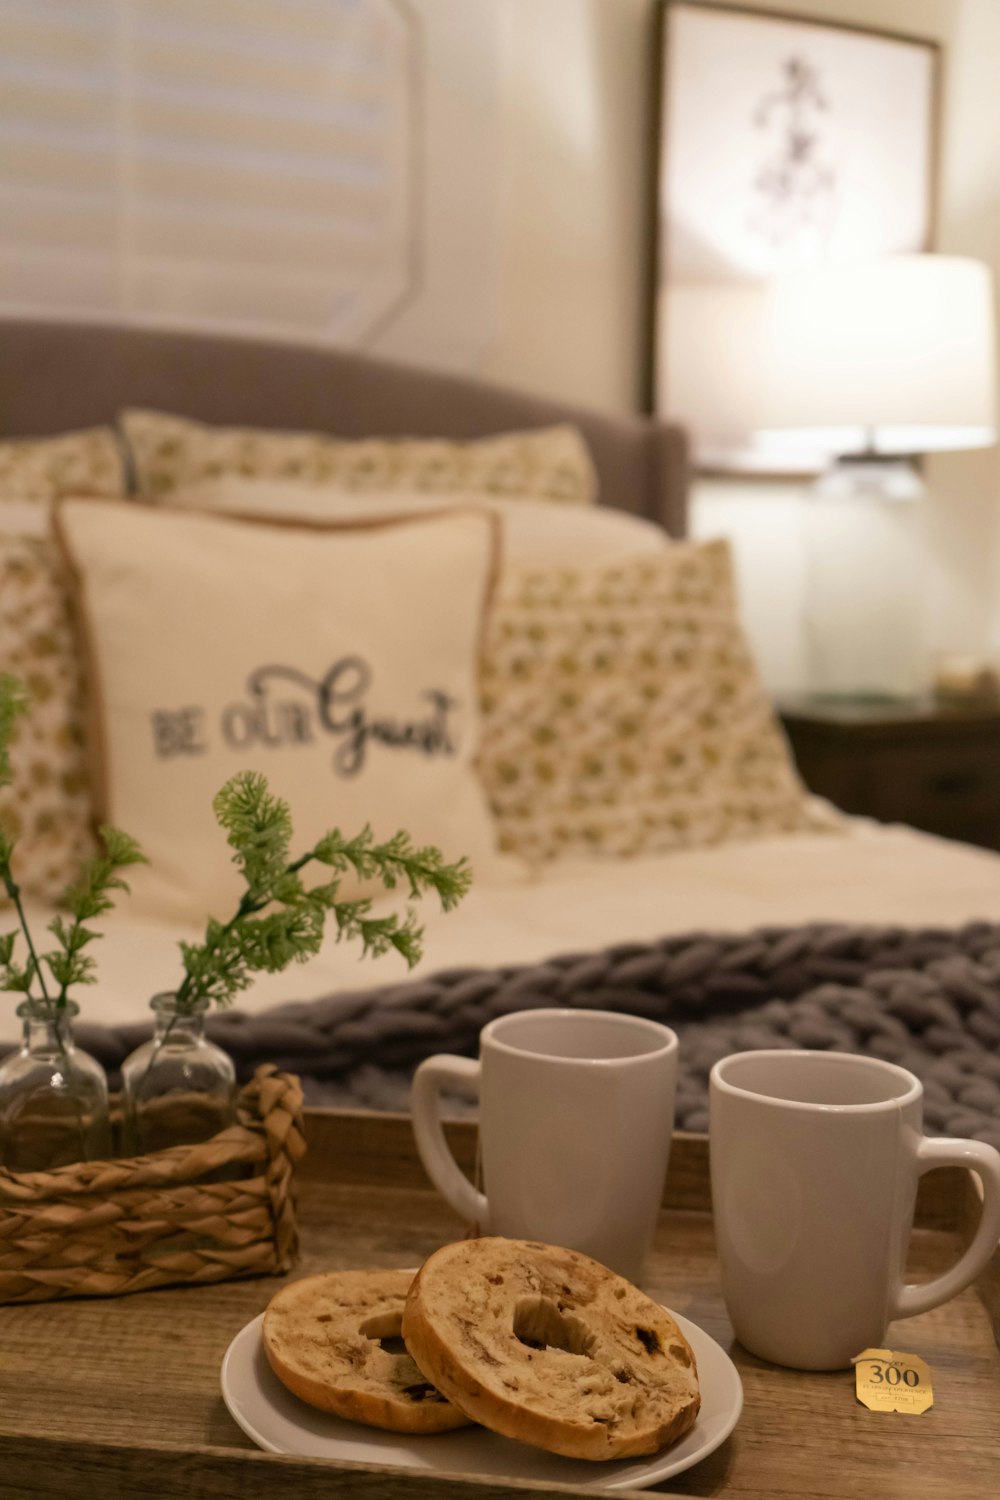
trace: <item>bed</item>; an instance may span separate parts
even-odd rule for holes
[[[411,1066],[429,1051],[473,1047],[477,1026],[501,1008],[550,1002],[632,1006],[683,1025],[692,1067],[682,1091],[681,1124],[704,1128],[704,1076],[713,1057],[738,1045],[850,1045],[912,1062],[927,1078],[930,1126],[996,1140],[1000,1075],[994,1061],[1000,1023],[1000,856],[903,829],[833,818],[818,809],[794,829],[621,858],[572,852],[529,870],[498,867],[447,917],[425,906],[426,952],[412,976],[395,956],[364,965],[351,948],[330,942],[309,966],[262,978],[242,998],[239,1011],[212,1022],[245,1070],[267,1052],[308,1074],[312,1098],[398,1107]],[[644,518],[679,540],[686,531],[687,471],[684,433],[655,421],[593,413],[466,379],[389,365],[347,353],[120,328],[10,322],[0,336],[0,437],[36,437],[113,422],[122,407],[158,409],[207,423],[335,433],[351,440],[399,435],[466,440],[568,422],[582,435],[593,461],[601,505]],[[188,918],[120,912],[107,923],[97,985],[86,995],[86,1042],[113,1068],[142,1032],[145,1001],[177,972],[177,941],[199,935]],[[14,1016],[0,1011],[0,1043],[15,1040]],[[49,911],[37,902],[30,910],[42,922]]]
[[[684,431],[676,425],[592,411],[457,376],[428,372],[343,351],[107,326],[0,320],[0,436],[31,437],[112,423],[124,407],[147,407],[218,423],[337,433],[349,438],[395,434],[463,439],[569,421],[581,430],[594,461],[604,502],[658,521],[675,538],[686,534],[689,455]]]

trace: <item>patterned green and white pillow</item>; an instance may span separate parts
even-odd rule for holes
[[[30,697],[29,712],[18,721],[11,751],[12,783],[0,789],[0,824],[19,839],[13,868],[25,894],[44,900],[55,898],[77,874],[80,861],[95,852],[85,740],[85,701],[83,676],[70,606],[68,577],[58,549],[51,537],[0,536],[0,670],[20,677]]]
[[[649,557],[583,569],[507,570],[495,601],[483,670],[480,771],[499,829],[501,848],[537,863],[564,855],[634,856],[814,827],[814,816],[744,639],[737,615],[728,545],[720,542],[672,545]]]
[[[115,432],[108,426],[48,437],[0,440],[0,501],[46,502],[70,495],[121,498],[125,493],[123,454]]]
[[[349,493],[447,494],[455,493],[515,496],[587,505],[596,499],[597,473],[580,432],[567,425],[493,436],[462,442],[433,439],[386,438],[348,439],[314,433],[293,433],[251,428],[215,427],[195,420],[141,410],[124,411],[121,422],[142,497],[154,501],[175,489],[226,476],[276,480],[285,479],[337,487]]]
[[[124,451],[112,427],[99,427],[47,437],[0,440],[0,669],[23,680],[29,696],[29,713],[18,722],[11,752],[12,782],[0,790],[0,824],[18,837],[14,869],[25,895],[52,900],[76,877],[81,860],[95,853],[85,741],[83,676],[71,610],[65,566],[50,533],[51,503],[68,495],[113,499],[125,497]]]

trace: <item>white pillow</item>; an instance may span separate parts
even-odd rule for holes
[[[612,562],[660,551],[670,542],[663,530],[651,521],[603,506],[568,506],[563,503],[521,498],[513,499],[482,493],[411,495],[380,491],[359,494],[331,485],[226,476],[163,494],[160,505],[284,521],[359,523],[376,517],[413,515],[454,507],[488,509],[503,518],[503,556],[506,564],[542,567],[552,565],[576,566],[596,562]]]
[[[132,880],[138,907],[171,917],[229,916],[241,891],[229,848],[211,813],[212,797],[229,776],[245,768],[262,772],[291,806],[299,852],[334,825],[350,835],[369,822],[380,837],[404,827],[418,843],[436,843],[450,860],[468,855],[476,877],[488,876],[496,857],[494,830],[473,767],[478,735],[477,675],[481,633],[496,569],[497,523],[485,513],[454,512],[356,528],[280,527],[132,505],[69,501],[58,507],[57,524],[80,590],[95,714],[99,816],[131,832],[154,863]],[[345,879],[343,894],[359,892]]]

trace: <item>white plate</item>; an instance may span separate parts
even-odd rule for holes
[[[222,1365],[221,1381],[224,1403],[239,1426],[259,1447],[272,1452],[305,1457],[531,1481],[540,1484],[559,1482],[609,1489],[646,1487],[684,1471],[708,1456],[730,1435],[741,1413],[743,1394],[739,1374],[725,1351],[693,1322],[672,1313],[696,1356],[703,1402],[695,1427],[680,1443],[651,1457],[594,1463],[561,1457],[514,1442],[478,1426],[421,1438],[362,1426],[314,1409],[290,1393],[271,1371],[264,1351],[261,1330],[263,1313],[244,1327],[229,1346]]]

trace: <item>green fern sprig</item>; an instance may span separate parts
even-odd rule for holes
[[[1,673],[0,678],[0,787],[11,784],[13,773],[10,758],[10,746],[14,737],[18,719],[28,710],[27,698],[18,679],[7,673]],[[7,894],[14,901],[19,893],[10,870],[10,862],[16,842],[15,836],[0,826],[0,869]]]
[[[55,937],[59,946],[56,950],[41,957],[58,987],[56,1005],[61,1008],[67,1003],[69,990],[73,985],[95,983],[96,960],[84,950],[103,935],[85,924],[111,911],[114,905],[113,892],[129,893],[129,886],[118,872],[130,866],[148,862],[134,839],[123,831],[112,826],[102,826],[98,832],[105,852],[85,862],[75,883],[66,890],[60,903],[73,919],[69,921],[58,915],[49,923],[48,929]]]
[[[317,843],[310,857],[341,872],[351,867],[361,879],[378,878],[387,890],[394,890],[401,881],[408,883],[410,899],[417,899],[431,888],[436,892],[445,911],[450,911],[467,892],[471,883],[471,872],[465,859],[451,865],[447,864],[440,850],[432,846],[415,849],[408,834],[401,831],[382,844],[375,844],[371,827],[367,826],[351,840],[345,840],[338,830],[333,830]]]
[[[111,910],[115,904],[111,893],[130,889],[119,873],[123,868],[146,861],[136,842],[117,828],[103,827],[98,831],[105,851],[82,864],[76,883],[66,889],[59,901],[71,920],[60,914],[53,918],[46,929],[54,935],[57,946],[47,953],[37,954],[19,900],[19,889],[10,876],[10,862],[0,862],[8,889],[13,885],[28,955],[23,965],[14,960],[14,950],[18,935],[17,930],[0,937],[0,989],[20,992],[40,1008],[63,1012],[68,1004],[72,987],[95,982],[96,963],[86,949],[103,934],[85,924]],[[45,978],[53,980],[55,989],[50,991]],[[40,994],[32,994],[36,980]]]
[[[180,944],[184,976],[177,993],[177,1008],[182,1012],[207,1001],[225,1006],[250,985],[254,972],[278,972],[293,962],[304,962],[319,951],[328,922],[333,922],[337,940],[360,941],[363,956],[397,951],[410,968],[420,960],[423,935],[412,910],[373,917],[371,898],[349,899],[338,896],[343,877],[351,872],[363,881],[378,880],[387,891],[404,884],[412,901],[434,891],[444,911],[451,910],[468,890],[472,874],[465,859],[449,865],[436,847],[417,848],[403,831],[378,844],[369,826],[350,839],[334,828],[302,855],[290,860],[292,825],[288,804],[271,793],[264,775],[242,771],[225,784],[212,803],[216,818],[225,832],[246,887],[235,913],[227,923],[210,920],[202,944]],[[309,887],[301,873],[313,863],[325,866],[335,878]]]

